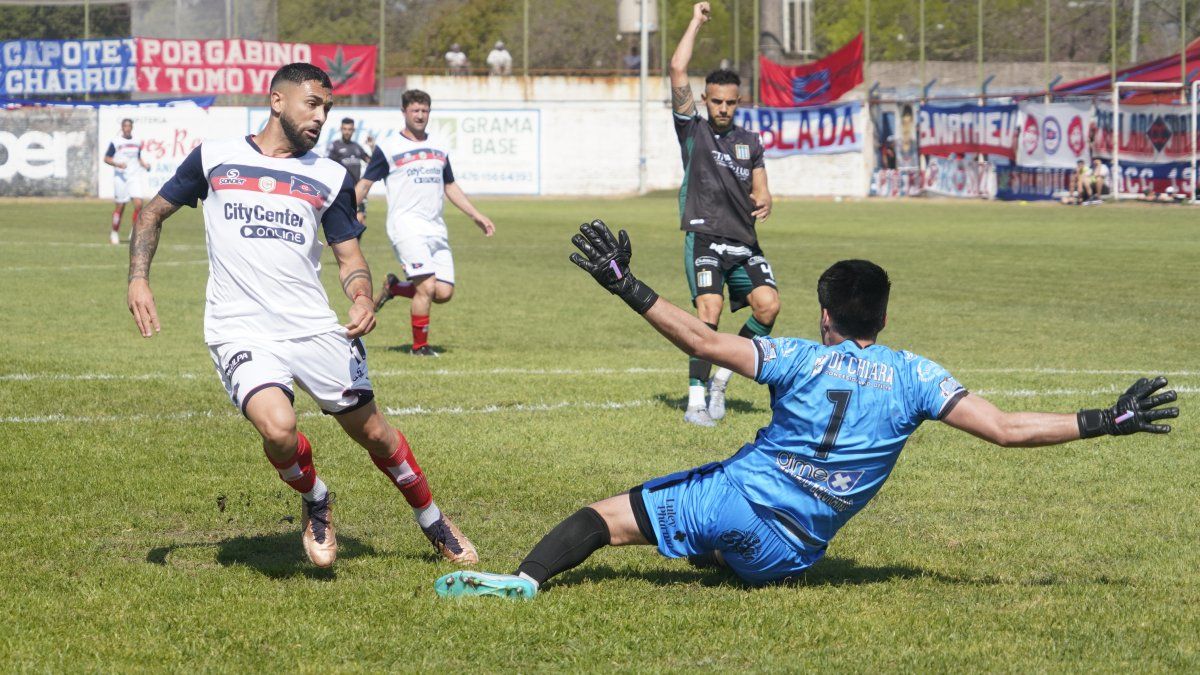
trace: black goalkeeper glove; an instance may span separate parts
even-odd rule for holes
[[[572,253],[569,260],[593,276],[596,281],[610,292],[622,298],[629,306],[640,314],[644,314],[658,300],[658,295],[649,287],[635,278],[630,272],[631,245],[626,231],[620,230],[618,240],[600,219],[580,225],[580,233],[572,237],[572,243],[584,254]]]
[[[1159,406],[1176,400],[1176,393],[1173,389],[1157,395],[1153,393],[1167,385],[1167,379],[1161,376],[1154,379],[1141,378],[1119,397],[1112,408],[1083,410],[1078,413],[1077,420],[1081,438],[1091,438],[1105,434],[1116,435],[1126,435],[1139,432],[1166,433],[1171,432],[1171,426],[1150,423],[1157,420],[1179,417],[1178,407],[1155,409]]]

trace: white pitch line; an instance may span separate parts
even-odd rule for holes
[[[28,266],[0,267],[0,272],[58,271],[75,270],[91,270],[95,269],[118,270],[124,271],[127,267],[127,261],[119,260],[106,264],[93,264],[58,266]],[[189,260],[187,261],[156,261],[153,266],[157,267],[166,266],[170,267],[188,265],[207,264],[209,260]]]
[[[633,367],[624,369],[606,368],[578,369],[501,368],[452,370],[448,369],[422,370],[395,369],[370,371],[370,377],[416,377],[423,376],[458,377],[498,375],[545,376],[612,376],[650,374],[676,374],[680,372],[680,368],[643,368]],[[190,379],[208,376],[204,373],[187,372],[183,373],[156,372],[137,374],[92,373],[0,373],[0,382],[7,381],[132,381]],[[1169,377],[1191,377],[1200,376],[1200,371],[1190,370],[1165,371],[1152,369],[1136,370],[1107,370],[1039,368],[977,369],[953,369],[954,373],[1056,375],[1163,375]]]
[[[472,408],[458,406],[427,408],[421,406],[401,408],[384,408],[385,414],[395,417],[419,415],[482,415],[502,413],[545,412],[570,409],[620,410],[659,404],[657,400],[641,399],[639,400],[590,402],[562,401],[550,403],[522,403],[506,405],[494,405]],[[96,415],[92,416],[56,414],[0,418],[0,424],[36,424],[69,423],[75,424],[172,420],[184,420],[198,418],[235,418],[240,416],[234,411],[230,410],[224,413],[211,411],[185,411],[172,413],[119,415]],[[310,411],[298,414],[301,417],[318,417],[320,413]]]
[[[662,401],[646,399],[624,401],[561,401],[549,403],[521,403],[505,405],[490,405],[472,408],[459,406],[426,408],[421,406],[401,408],[384,408],[385,414],[395,417],[420,415],[429,416],[487,415],[505,413],[537,413],[564,410],[621,410],[663,405]],[[225,413],[210,411],[188,411],[148,414],[118,415],[68,415],[59,413],[42,415],[1,417],[0,424],[45,424],[66,423],[77,424],[174,420],[185,420],[197,418],[220,418],[233,419],[240,416],[234,411],[228,408]],[[1098,389],[994,390],[980,390],[974,392],[982,396],[1024,398],[1039,396],[1074,396],[1111,394],[1119,392],[1119,388],[1102,388]],[[1177,392],[1185,394],[1200,393],[1200,387],[1174,387]],[[318,417],[320,413],[310,411],[299,414],[301,418]]]

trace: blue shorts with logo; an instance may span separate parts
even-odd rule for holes
[[[789,535],[775,520],[770,510],[751,503],[732,485],[720,463],[711,463],[696,468],[653,479],[630,491],[635,517],[644,536],[654,542],[662,556],[674,558],[720,551],[726,564],[743,580],[756,584],[778,581],[807,569],[824,555],[824,547],[814,548]]]

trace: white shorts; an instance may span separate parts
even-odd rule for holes
[[[396,256],[403,265],[406,276],[409,280],[434,274],[437,280],[451,284],[455,284],[454,264],[447,236],[411,236],[398,240],[393,240],[393,245]]]
[[[114,202],[120,204],[128,203],[132,199],[147,199],[148,185],[146,172],[142,171],[131,173],[121,172],[114,172]]]
[[[349,340],[338,332],[328,332],[313,336],[287,340],[246,339],[209,346],[214,364],[232,402],[244,415],[246,402],[256,393],[271,387],[281,388],[290,400],[294,401],[293,381],[308,393],[325,413],[334,415],[346,413],[364,406],[375,398],[368,374],[365,348],[360,339]]]

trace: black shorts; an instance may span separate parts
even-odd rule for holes
[[[684,249],[685,269],[694,304],[697,296],[705,294],[722,294],[724,286],[728,283],[731,312],[748,306],[748,296],[755,289],[762,286],[776,287],[776,281],[769,263],[758,246],[750,246],[734,241],[695,232],[686,232]]]

